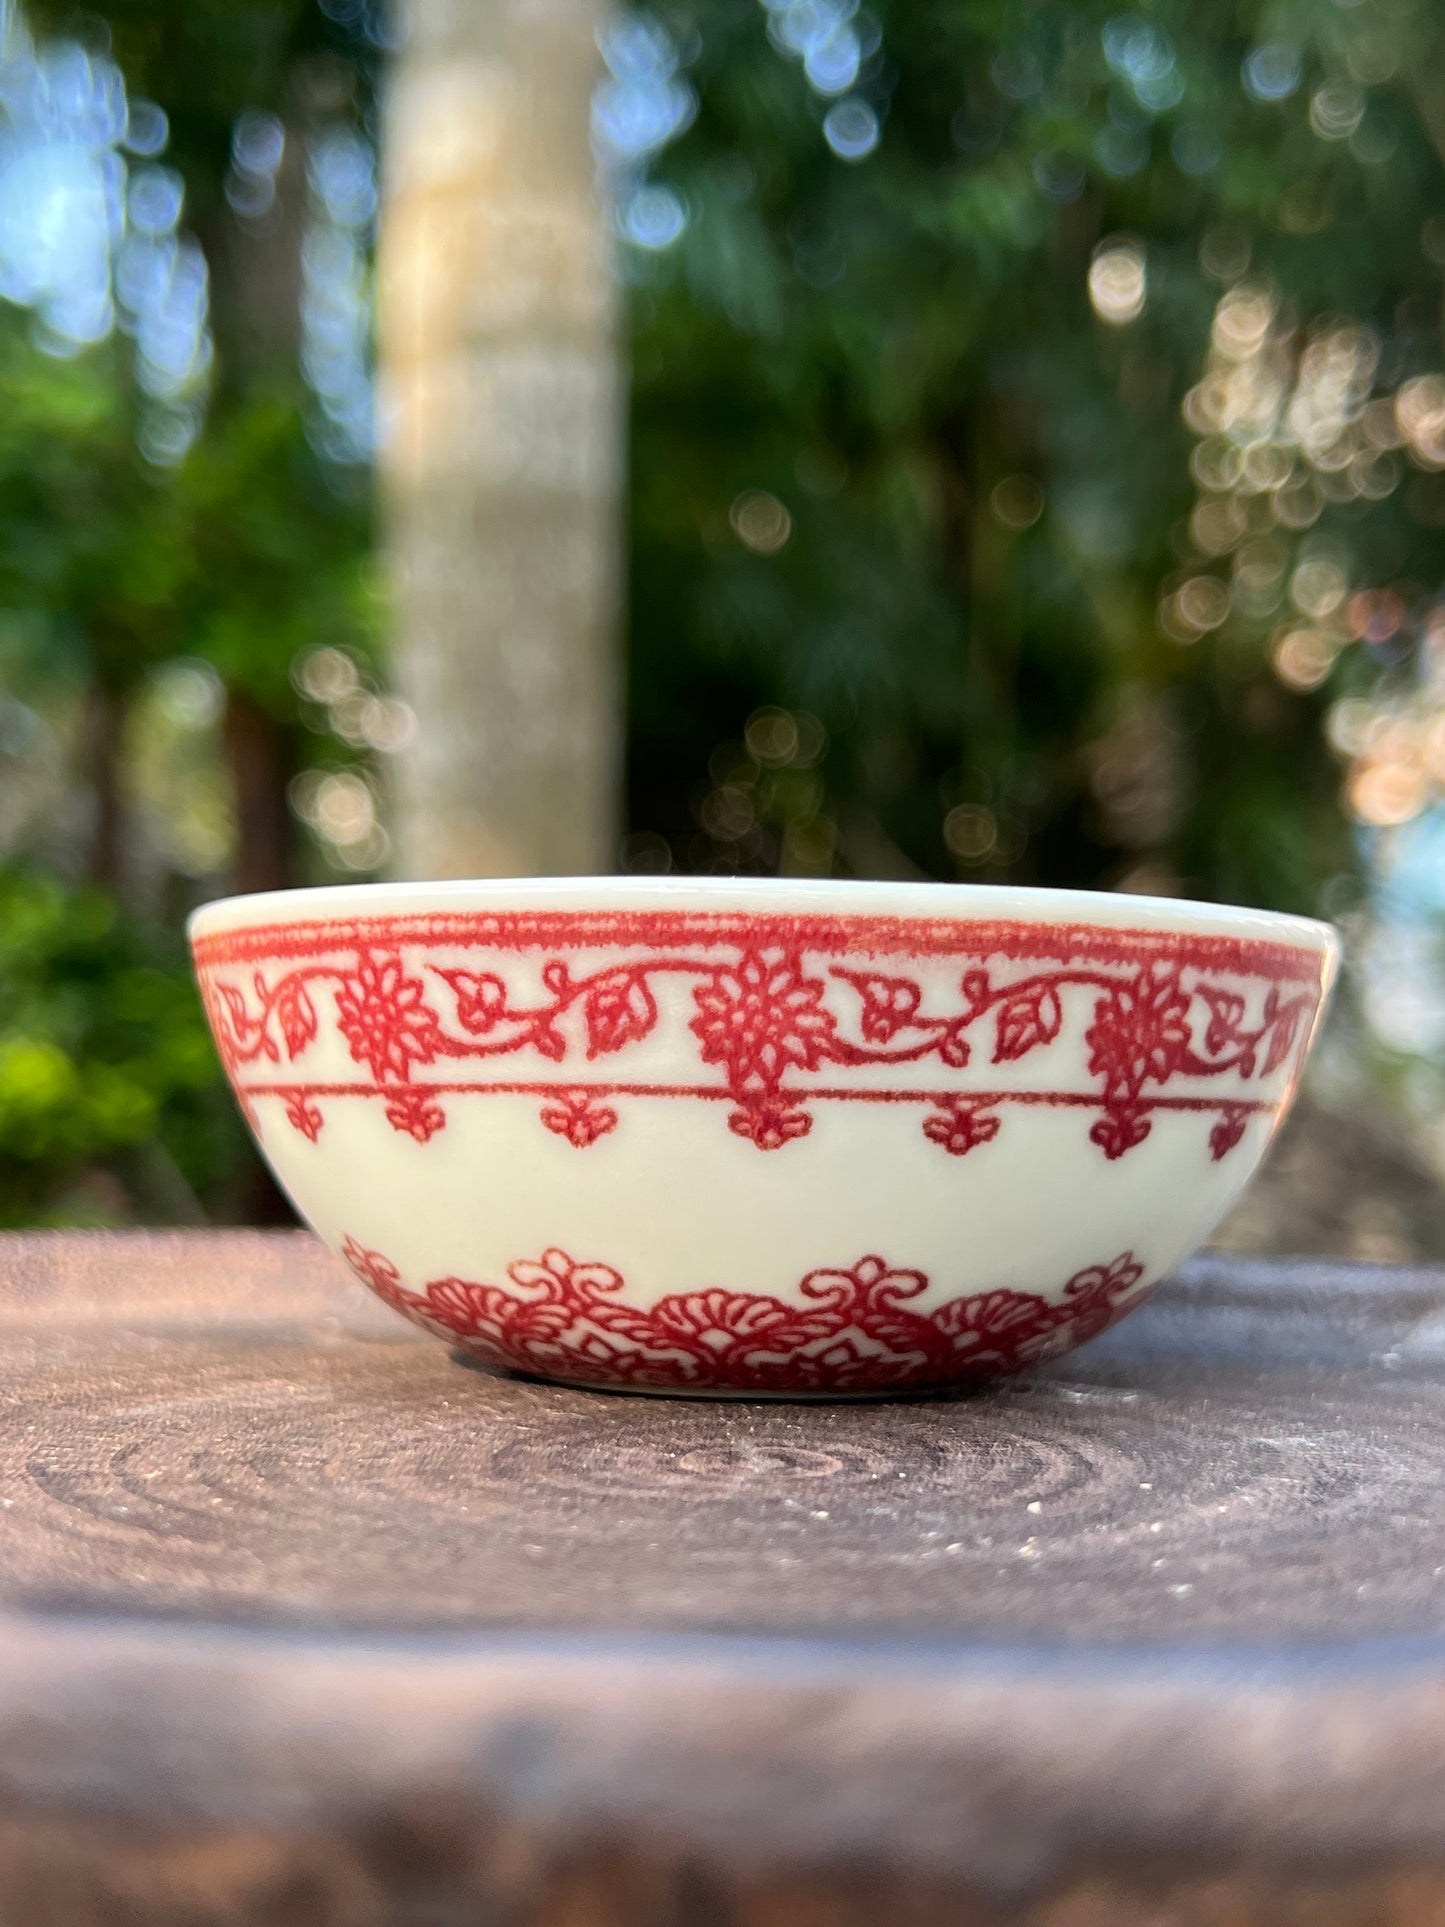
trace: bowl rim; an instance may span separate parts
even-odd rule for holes
[[[1219,935],[1293,944],[1337,958],[1341,940],[1331,924],[1295,914],[1192,899],[987,883],[809,878],[627,875],[623,876],[530,876],[329,884],[221,897],[197,907],[186,920],[191,943],[224,931],[403,915],[423,917],[461,913],[657,911],[838,917],[868,916],[973,923],[1037,924]]]

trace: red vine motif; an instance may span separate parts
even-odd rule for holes
[[[951,1156],[966,1156],[998,1137],[1000,1105],[1020,1101],[1085,1105],[1097,1112],[1088,1134],[1107,1159],[1119,1159],[1149,1136],[1154,1113],[1170,1106],[1214,1112],[1208,1150],[1217,1161],[1241,1140],[1250,1114],[1277,1108],[1277,1095],[1170,1095],[1169,1084],[1230,1074],[1260,1082],[1284,1068],[1319,1005],[1318,969],[1308,951],[1274,953],[1257,966],[1233,956],[1212,972],[1196,939],[1138,936],[1082,931],[1074,954],[1012,977],[989,960],[1011,952],[996,931],[958,925],[958,999],[952,1008],[932,1009],[916,975],[825,960],[830,946],[780,928],[778,942],[729,933],[720,957],[708,938],[648,943],[645,953],[577,975],[563,956],[543,956],[540,1000],[519,1000],[502,970],[437,964],[404,962],[407,933],[378,922],[374,935],[328,944],[319,925],[311,961],[292,962],[279,942],[280,973],[268,979],[263,951],[247,985],[220,971],[247,953],[245,935],[204,940],[197,951],[207,1008],[222,1056],[244,1104],[267,1092],[281,1095],[290,1124],[314,1142],[324,1126],[319,1098],[357,1093],[379,1096],[391,1126],[424,1144],[447,1123],[442,1096],[489,1087],[416,1074],[443,1061],[535,1056],[550,1064],[611,1059],[644,1042],[660,1025],[659,989],[671,977],[688,982],[691,1031],[701,1063],[721,1073],[722,1089],[545,1080],[504,1087],[537,1093],[544,1127],[576,1148],[587,1149],[618,1128],[618,1095],[726,1095],[729,1129],[765,1152],[808,1135],[819,1100],[894,1097],[926,1105],[923,1133]],[[1081,995],[1090,1013],[1081,1036],[1093,1093],[808,1087],[820,1069],[937,1063],[952,1074],[968,1070],[983,1046],[994,1065],[1012,1065],[1053,1045],[1076,1025]],[[329,988],[337,1032],[370,1084],[254,1083],[238,1075],[247,1065],[296,1063],[316,1047],[324,1029],[316,991]],[[1250,1020],[1249,994],[1221,977],[1266,979],[1258,1017]]]
[[[644,1311],[621,1300],[624,1277],[606,1263],[578,1263],[558,1249],[508,1267],[509,1288],[446,1277],[412,1291],[388,1258],[347,1236],[342,1253],[354,1273],[387,1303],[417,1324],[493,1365],[583,1384],[678,1391],[847,1393],[914,1390],[1015,1372],[1051,1359],[1099,1334],[1139,1301],[1143,1268],[1130,1252],[1074,1274],[1057,1302],[1009,1288],[969,1294],[924,1312],[906,1303],[929,1289],[922,1271],[891,1269],[881,1257],[868,1255],[851,1268],[812,1270],[798,1285],[802,1303],[790,1304],[768,1294],[712,1288],[666,1296]]]

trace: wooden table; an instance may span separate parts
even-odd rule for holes
[[[805,1407],[629,1399],[550,1388],[461,1364],[368,1298],[300,1235],[25,1235],[0,1242],[0,1919],[9,1927],[220,1927],[911,1927],[1028,1922],[1054,1927],[1441,1927],[1445,1908],[1445,1272],[1202,1258],[1115,1333],[1031,1379],[960,1399]]]

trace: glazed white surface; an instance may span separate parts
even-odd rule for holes
[[[804,915],[871,915],[1049,923],[1228,935],[1318,945],[1337,960],[1339,940],[1329,924],[1282,913],[1182,899],[984,884],[832,879],[669,877],[550,878],[546,877],[332,885],[218,899],[192,912],[188,926],[192,940],[218,931],[321,919],[517,910],[639,910],[758,911]]]
[[[578,1009],[563,1017],[566,1061],[552,1066],[532,1052],[416,1063],[409,1089],[467,1082],[469,1090],[436,1090],[444,1124],[422,1142],[390,1123],[379,1098],[345,1095],[359,1065],[338,1024],[334,992],[319,975],[311,991],[319,1027],[303,1058],[324,1121],[314,1142],[288,1122],[285,1092],[249,1098],[262,1151],[301,1215],[336,1249],[349,1239],[389,1257],[410,1289],[449,1276],[506,1287],[510,1266],[555,1248],[622,1273],[626,1301],[644,1309],[669,1294],[721,1287],[796,1302],[806,1274],[876,1256],[929,1278],[919,1311],[967,1294],[1014,1288],[1056,1301],[1072,1275],[1132,1252],[1152,1283],[1204,1238],[1245,1187],[1290,1098],[1312,1025],[1269,1076],[1224,1074],[1170,1080],[1168,1094],[1214,1110],[1150,1109],[1148,1136],[1112,1160],[1090,1139],[1099,1081],[1087,1041],[1098,985],[1064,986],[1057,1037],[1011,1061],[991,1061],[982,1029],[968,1066],[948,1070],[935,1058],[796,1074],[786,1082],[812,1121],[806,1134],[767,1150],[728,1127],[732,1104],[721,1073],[700,1060],[693,982],[663,973],[655,982],[656,1024],[617,1056],[588,1057]],[[416,934],[393,943],[404,972],[444,1006],[448,971],[494,972],[519,1005],[542,998],[546,942],[468,944],[425,933],[424,919],[469,913],[642,912],[776,916],[909,918],[1056,929],[1087,948],[1090,929],[1260,941],[1296,951],[1316,994],[1330,984],[1338,948],[1327,926],[1261,912],[1155,900],[970,886],[669,879],[558,880],[350,887],[236,899],[204,907],[191,924],[202,950],[235,934],[345,924],[338,957],[352,953],[357,919],[420,919]],[[515,1082],[711,1089],[708,1096],[611,1095],[618,1124],[582,1148],[539,1124],[539,1094],[491,1088]],[[955,1156],[923,1134],[923,1092],[998,1097],[997,1136]],[[848,961],[916,982],[927,1010],[959,998],[959,957],[898,950]],[[575,972],[634,965],[646,944],[592,941],[567,954]],[[1218,1105],[1255,1103],[1237,1143],[1216,1160],[1207,1147]],[[1256,1023],[1268,988],[1246,970],[1213,973]],[[284,1081],[285,1063],[240,1067],[241,1085]],[[231,973],[239,987],[276,969],[262,957]],[[829,980],[828,996],[853,1017],[852,991]],[[1000,955],[989,968],[1026,975],[1030,966]],[[809,968],[826,978],[829,955],[809,955]],[[846,1084],[848,1102],[823,1094]]]

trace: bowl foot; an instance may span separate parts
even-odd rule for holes
[[[941,1398],[978,1395],[1002,1380],[979,1380],[929,1386],[883,1387],[861,1390],[804,1389],[782,1390],[675,1385],[607,1384],[512,1370],[487,1363],[464,1350],[454,1350],[452,1361],[488,1375],[619,1398],[636,1397],[693,1401],[747,1403],[751,1402],[823,1404],[937,1400]]]

